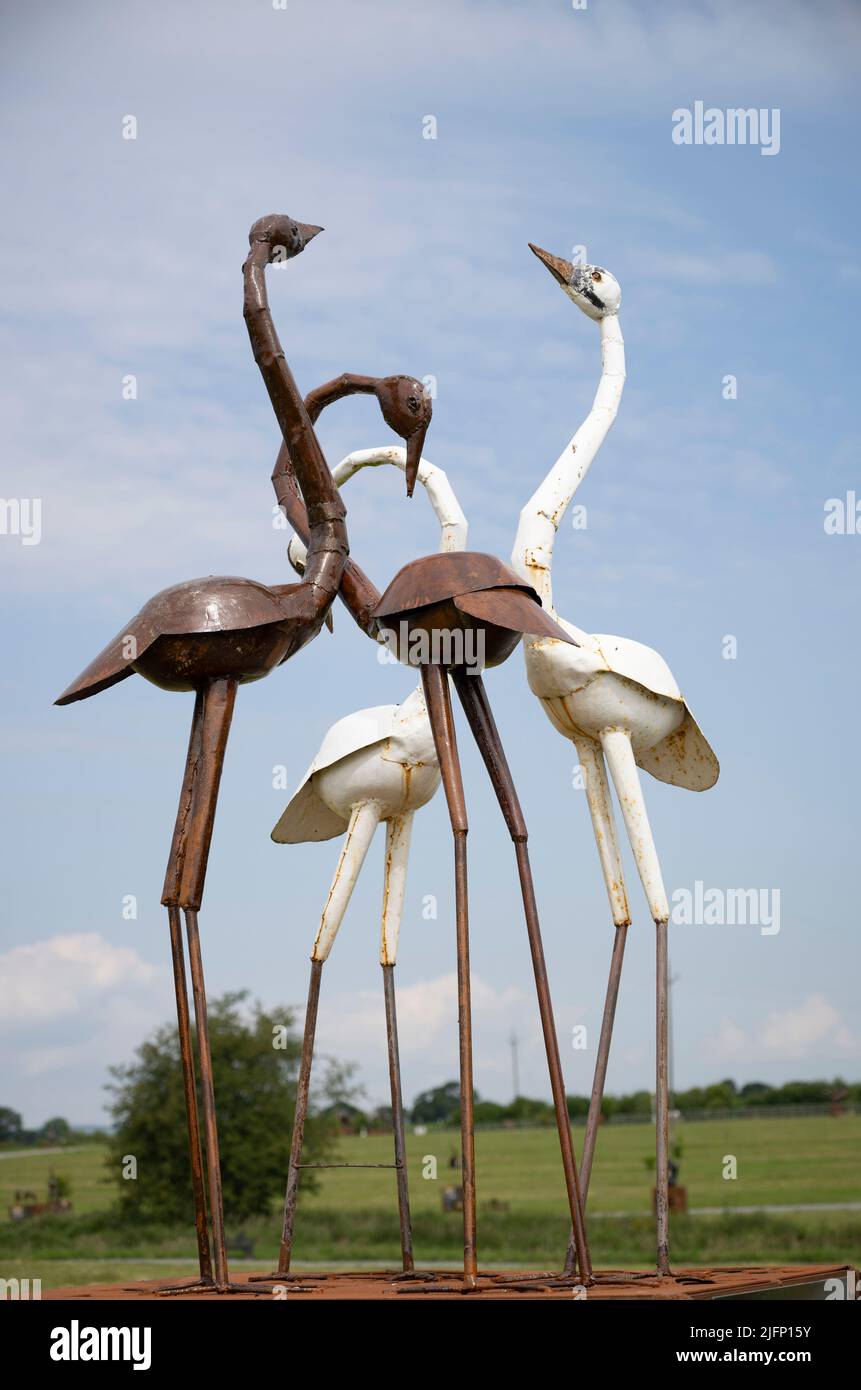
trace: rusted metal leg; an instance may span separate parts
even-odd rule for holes
[[[188,1130],[200,1275],[201,1280],[211,1283],[213,1278],[204,1187],[203,1162],[199,1124],[184,957],[179,909],[169,904],[168,909],[177,1009],[178,1027]]]
[[[582,1202],[585,1213],[598,1130],[600,1123],[603,1098],[614,1020],[628,927],[627,923],[615,928],[612,954],[589,1110],[587,1120],[580,1170],[580,1185]],[[574,1233],[572,1228],[566,1260],[566,1273],[573,1272],[575,1261]]]
[[[580,1168],[580,1186],[584,1213],[586,1208],[601,1111],[628,925],[630,918],[617,832],[602,748],[598,740],[579,736],[576,744],[597,850],[615,927],[613,948]],[[566,1260],[566,1272],[573,1272],[575,1259],[574,1239],[572,1229]]]
[[[198,910],[201,904],[225,750],[235,701],[236,685],[235,681],[216,681],[204,689],[200,752],[188,825],[180,892],[180,905],[184,908],[200,1067],[201,1093],[213,1244],[214,1270],[217,1285],[227,1285],[228,1279],[212,1062],[208,1028],[203,968],[198,928]]]
[[[615,929],[610,968],[580,1170],[580,1185],[584,1210],[586,1205],[600,1117],[625,945],[630,916],[614,814],[602,749],[599,740],[579,737],[576,744],[598,853]]]
[[[173,887],[185,917],[199,1059],[200,1085],[214,1271],[214,1288],[219,1292],[256,1291],[252,1285],[231,1283],[228,1275],[212,1060],[208,1026],[204,975],[198,924],[223,762],[235,702],[236,681],[223,679],[211,682],[198,695],[194,719],[201,720],[197,740],[192,737],[195,759],[190,798],[180,831],[182,864],[178,884]],[[194,1292],[199,1284],[164,1290],[171,1293]]]
[[[301,1160],[308,1103],[323,961],[318,959],[312,959],[302,1050],[297,1086],[297,1093],[287,1181],[277,1275],[287,1275],[290,1269]]]
[[[669,1123],[668,1031],[668,921],[664,919],[656,922],[656,1196],[657,1272],[664,1277],[670,1274],[669,1255],[669,1196],[668,1191]]]
[[[453,678],[471,728],[485,763],[514,844],[552,1092],[570,1212],[581,1279],[585,1282],[592,1277],[591,1260],[586,1235],[563,1076],[527,845],[527,829],[482,678],[460,669]]]
[[[198,917],[196,909],[186,909],[185,917],[200,1067],[201,1103],[203,1118],[213,1244],[215,1281],[217,1285],[225,1285],[228,1281],[219,1154],[215,1108],[213,1070],[209,1039],[203,969],[198,927]]]
[[[612,953],[594,1076],[582,1156],[580,1178],[582,1199],[585,1207],[591,1175],[598,1128],[600,1119],[614,1021],[628,928],[628,923],[615,928]]]
[[[668,930],[669,908],[656,848],[649,821],[629,734],[619,728],[602,732],[601,743],[616,789],[631,846],[656,928],[656,1191],[657,1273],[662,1276],[669,1275],[668,1162],[669,1123],[668,1032]]]
[[[200,747],[203,710],[203,697],[200,692],[196,697],[184,776],[162,898],[168,912],[175,991],[179,1041],[187,1122],[200,1276],[201,1282],[212,1283],[212,1266],[204,1185],[203,1159],[198,1114],[194,1060],[191,1032],[180,915],[178,906],[180,881],[182,872],[186,829]]]
[[[421,670],[425,698],[432,729],[454,836],[460,1087],[464,1249],[464,1289],[474,1288],[477,1284],[476,1208],[474,1137],[473,1075],[466,841],[468,829],[465,803],[447,675],[441,665],[429,664]]]
[[[403,1272],[410,1273],[414,1270],[414,1263],[410,1211],[399,1054],[393,964],[382,964],[383,974],[392,1114]]]
[[[391,817],[387,822],[383,902],[380,939],[380,961],[383,973],[389,1070],[402,1256],[402,1272],[404,1276],[413,1276],[414,1268],[406,1154],[394,978],[394,972],[405,891],[413,812]]]

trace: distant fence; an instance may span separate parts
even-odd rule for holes
[[[833,1115],[833,1106],[827,1103],[808,1105],[762,1106],[706,1108],[670,1112],[679,1120],[686,1122],[699,1122],[762,1118],[797,1118],[806,1117],[839,1118]],[[482,1130],[544,1129],[554,1125],[552,1113],[546,1121],[527,1120],[477,1123],[475,1129]],[[633,1113],[616,1113],[604,1119],[604,1123],[610,1125],[629,1124],[654,1125],[654,1117],[641,1112]],[[861,1113],[861,1105],[854,1103],[842,1103],[842,1113],[856,1115]],[[571,1119],[572,1125],[585,1125],[585,1116],[576,1116]],[[439,1126],[433,1125],[428,1129],[434,1129]]]
[[[833,1107],[829,1103],[804,1105],[771,1105],[740,1107],[703,1108],[672,1112],[682,1120],[692,1122],[760,1118],[833,1117]],[[653,1123],[652,1117],[639,1114],[625,1115],[617,1114],[607,1119],[605,1123]],[[842,1105],[842,1114],[861,1114],[861,1105],[846,1103]]]

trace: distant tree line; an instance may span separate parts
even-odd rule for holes
[[[672,1104],[680,1113],[700,1111],[841,1104],[861,1105],[861,1082],[849,1083],[838,1077],[830,1081],[790,1081],[776,1087],[755,1080],[738,1087],[732,1079],[673,1093]],[[353,1080],[354,1067],[330,1062],[324,1089],[325,1104],[315,1112],[321,1134],[353,1133],[391,1128],[391,1109],[387,1105],[364,1110],[354,1102],[360,1093]],[[104,1142],[105,1134],[76,1130],[62,1117],[54,1117],[35,1129],[24,1128],[21,1115],[9,1107],[0,1107],[0,1145],[56,1146],[74,1142]],[[476,1124],[554,1124],[554,1113],[550,1102],[522,1096],[506,1104],[483,1099],[476,1091],[474,1098]],[[459,1083],[454,1080],[420,1093],[405,1114],[413,1125],[455,1126],[459,1125]],[[651,1115],[653,1095],[645,1089],[617,1096],[604,1095],[602,1113],[608,1122],[616,1116]],[[256,1021],[257,1045],[249,1049],[252,1057],[271,1057],[259,1044],[273,1025],[270,1016],[259,1013]],[[588,1113],[589,1097],[569,1094],[567,1101],[570,1118],[583,1119]],[[291,1072],[297,1056],[297,1041],[294,1036],[282,1057]],[[159,1040],[162,1060],[172,1050],[173,1038],[170,1027]],[[114,1117],[123,1129],[126,1117],[121,1106],[114,1109]],[[226,1012],[237,1004],[239,996],[231,997]],[[284,1134],[283,1121],[276,1127]]]
[[[25,1128],[21,1114],[12,1109],[0,1106],[0,1143],[26,1146],[54,1146],[68,1143],[72,1139],[91,1137],[77,1135],[67,1120],[62,1117],[53,1117],[37,1128]]]
[[[830,1081],[791,1081],[777,1087],[755,1081],[739,1087],[732,1079],[673,1093],[672,1106],[681,1112],[798,1106],[861,1103],[861,1082],[852,1083],[836,1078]],[[507,1105],[482,1099],[476,1091],[474,1098],[476,1124],[554,1124],[553,1105],[543,1100],[519,1096]],[[459,1083],[450,1081],[443,1085],[424,1091],[416,1097],[409,1115],[413,1124],[456,1126],[459,1122]],[[651,1115],[652,1094],[645,1089],[617,1096],[605,1094],[601,1110],[606,1120],[612,1120],[616,1116]],[[391,1123],[388,1107],[367,1113],[352,1106],[348,1128],[381,1128]],[[568,1113],[572,1119],[583,1119],[589,1111],[589,1096],[568,1095]]]

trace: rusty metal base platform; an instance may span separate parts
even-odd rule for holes
[[[520,1271],[489,1271],[480,1273],[478,1287],[467,1294],[472,1300],[523,1300],[642,1301],[761,1300],[822,1301],[829,1295],[829,1280],[841,1280],[846,1286],[848,1266],[791,1265],[747,1267],[681,1268],[664,1280],[650,1274],[606,1270],[597,1272],[594,1284],[586,1288],[558,1274]],[[438,1299],[465,1297],[458,1270],[421,1271],[421,1277],[405,1281],[396,1271],[300,1273],[273,1287],[272,1298],[307,1301],[407,1299],[433,1303]],[[123,1284],[99,1284],[63,1287],[44,1292],[42,1300],[131,1301],[159,1299],[167,1286],[176,1287],[176,1278]],[[250,1289],[247,1296],[235,1291],[225,1302],[271,1301]],[[220,1294],[208,1292],[189,1293],[182,1303],[218,1299]],[[253,1283],[256,1275],[235,1275],[236,1283]]]

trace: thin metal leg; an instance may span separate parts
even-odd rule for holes
[[[203,968],[198,928],[198,910],[201,904],[224,758],[236,696],[236,682],[223,680],[207,685],[202,696],[203,706],[199,753],[190,811],[187,819],[179,902],[184,910],[200,1066],[201,1098],[209,1191],[209,1203],[215,1278],[218,1285],[227,1286],[228,1278],[212,1062],[208,1028]]]
[[[590,1280],[593,1273],[586,1235],[563,1076],[527,845],[527,828],[481,677],[461,670],[454,675],[455,684],[477,744],[481,752],[514,843],[551,1087],[570,1212],[581,1279]]]
[[[211,1283],[213,1275],[210,1248],[196,1088],[194,1057],[191,1031],[180,914],[178,906],[180,882],[183,870],[187,829],[201,744],[203,720],[203,695],[200,691],[196,696],[183,781],[166,874],[162,900],[168,911],[180,1051],[187,1123],[200,1277],[201,1282]]]
[[[601,736],[602,747],[615,785],[630,842],[656,927],[656,1194],[657,1270],[659,1275],[669,1275],[668,1170],[669,1113],[668,1044],[668,944],[667,939],[669,908],[656,848],[649,822],[629,733],[621,729],[604,730]]]
[[[464,1250],[464,1288],[477,1287],[476,1201],[474,1142],[474,1105],[468,912],[466,836],[468,830],[465,803],[447,675],[442,666],[432,664],[422,667],[423,687],[454,835],[459,1047]]]
[[[580,1170],[580,1184],[583,1203],[586,1207],[602,1103],[628,926],[630,919],[623,869],[605,764],[600,741],[579,736],[576,745],[596,844],[615,929],[612,953]]]
[[[323,961],[312,959],[302,1050],[297,1086],[297,1091],[288,1175],[285,1196],[282,1231],[277,1274],[287,1275],[290,1269],[301,1160],[308,1103]]]
[[[477,1279],[477,1233],[474,1134],[474,1092],[469,941],[466,831],[456,831],[454,844],[455,864],[458,1011],[462,1170],[464,1245],[464,1281],[467,1286],[475,1286]]]
[[[168,914],[170,929],[180,1046],[191,1164],[200,1275],[201,1281],[212,1282],[213,1273],[209,1241],[203,1170],[203,1157],[201,1148],[189,1010],[179,909],[174,905],[168,905]]]
[[[200,1068],[201,1098],[209,1191],[209,1202],[214,1248],[215,1280],[218,1285],[226,1285],[228,1281],[227,1261],[225,1243],[222,1192],[214,1091],[213,1071],[208,1029],[205,988],[196,909],[188,908],[185,913]]]
[[[396,1170],[403,1273],[411,1273],[414,1269],[414,1262],[409,1197],[397,1024],[394,982],[394,965],[384,963],[382,967],[384,988],[394,1147]]]
[[[165,892],[169,905],[181,907],[184,911],[195,1016],[200,1075],[201,1103],[209,1196],[209,1211],[214,1269],[214,1284],[206,1280],[161,1291],[165,1293],[178,1294],[213,1288],[220,1293],[239,1292],[269,1292],[249,1284],[231,1284],[228,1275],[212,1058],[209,1038],[203,969],[198,922],[225,751],[235,702],[236,684],[233,680],[215,680],[198,693],[189,758],[194,764],[190,784],[184,786]],[[192,1167],[196,1162],[192,1143]]]
[[[615,928],[612,953],[594,1076],[582,1156],[580,1176],[582,1199],[585,1207],[591,1176],[598,1128],[600,1121],[605,1082],[628,928],[627,924]]]
[[[659,1275],[669,1275],[669,1204],[668,1181],[669,1135],[668,1027],[668,922],[663,920],[656,922],[656,1215],[657,1237],[657,1271]]]
[[[586,1207],[602,1106],[614,1021],[628,927],[627,923],[615,927],[612,955],[591,1095],[580,1167],[580,1188],[584,1213]],[[575,1259],[574,1233],[572,1228],[566,1260],[566,1272],[573,1272]]]

